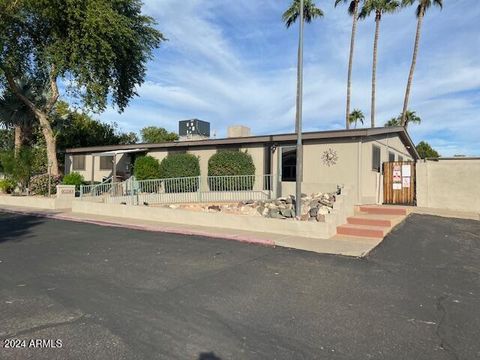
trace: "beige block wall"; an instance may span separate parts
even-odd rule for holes
[[[100,157],[96,156],[95,158],[91,155],[85,155],[85,170],[73,170],[73,155],[67,155],[65,161],[65,173],[77,172],[83,176],[86,182],[92,181],[92,161],[94,161],[94,182],[101,182],[104,177],[112,176],[113,172],[112,170],[100,170]],[[117,156],[117,174],[127,173],[127,167],[130,163],[130,157],[125,154]]]
[[[417,162],[417,206],[423,207],[480,213],[480,159],[454,159],[452,160],[424,161]]]

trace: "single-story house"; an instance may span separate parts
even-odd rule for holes
[[[114,174],[126,180],[133,172],[133,165],[136,157],[147,154],[156,158],[160,161],[170,153],[185,152],[199,156],[201,176],[207,176],[209,158],[218,151],[229,150],[247,151],[253,158],[256,169],[256,175],[272,175],[278,183],[277,196],[295,194],[296,154],[296,135],[292,133],[288,134],[250,136],[245,127],[239,127],[240,131],[228,131],[230,137],[219,139],[209,138],[209,131],[206,137],[185,137],[178,141],[165,143],[86,147],[66,150],[65,172],[78,172],[84,176],[85,180],[98,182]],[[304,161],[302,189],[305,193],[320,191],[334,191],[338,186],[347,186],[352,189],[357,204],[377,203],[382,201],[382,163],[389,161],[416,161],[419,157],[411,138],[403,127],[372,128],[311,132],[303,132],[303,157]]]

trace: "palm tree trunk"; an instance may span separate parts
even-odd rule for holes
[[[421,31],[423,20],[423,11],[422,8],[418,17],[416,34],[415,41],[414,49],[411,66],[407,84],[404,101],[401,123],[402,126],[406,126],[406,114],[408,110],[408,106],[411,88],[412,83],[415,69],[416,65],[416,61],[418,53],[420,39]]]
[[[349,116],[350,112],[351,96],[351,84],[353,61],[355,42],[357,24],[358,20],[357,16],[358,10],[358,1],[355,1],[355,6],[354,8],[353,19],[350,48],[349,61],[348,72],[347,89],[347,93],[346,116],[346,129],[350,128]]]
[[[377,53],[379,33],[380,22],[381,18],[381,14],[377,12],[375,20],[376,24],[374,42],[373,56],[372,73],[372,83],[371,106],[371,127],[374,128],[375,126],[375,112],[376,90],[376,77],[377,57]]]
[[[16,125],[14,128],[14,148],[15,156],[17,156],[22,146],[23,141],[22,137],[22,129],[20,125]]]

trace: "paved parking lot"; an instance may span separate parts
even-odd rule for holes
[[[0,349],[0,359],[349,359],[479,359],[480,353],[480,222],[419,215],[410,216],[366,260],[324,255],[280,248],[263,247],[223,240],[121,229],[17,215],[0,214],[0,340],[5,346],[5,339],[46,340],[31,348]],[[61,340],[61,347],[47,349],[39,347],[55,345]]]

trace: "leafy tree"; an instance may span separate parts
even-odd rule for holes
[[[169,132],[165,129],[161,127],[150,126],[144,128],[140,131],[143,143],[152,143],[173,142],[179,139],[179,135],[173,132]]]
[[[423,19],[427,10],[433,5],[434,5],[442,9],[443,5],[443,0],[402,0],[402,6],[409,6],[416,2],[418,5],[416,10],[417,20],[417,27],[415,39],[414,48],[411,66],[407,83],[402,114],[401,124],[405,126],[407,125],[407,112],[411,88],[412,83],[415,70],[419,47]]]
[[[365,117],[362,111],[358,109],[354,109],[350,114],[349,119],[349,123],[351,124],[355,124],[355,128],[357,127],[357,123],[359,122],[363,125]]]
[[[421,141],[421,142],[417,144],[416,149],[422,159],[429,158],[438,158],[441,156],[440,155],[436,150],[431,147],[431,145],[424,141]]]
[[[61,152],[60,159],[60,163],[64,163],[64,150],[70,148],[106,145],[133,144],[139,141],[135,133],[123,133],[119,132],[118,127],[115,123],[111,124],[103,123],[98,120],[92,119],[89,115],[82,112],[78,112],[70,109],[67,103],[59,101],[56,107],[56,115],[52,124],[54,130],[58,148]]]
[[[288,28],[292,26],[297,20],[300,15],[300,0],[293,0],[291,5],[284,13],[282,17],[284,22]],[[323,11],[315,5],[314,1],[310,0],[304,0],[304,18],[305,22],[309,23],[313,21],[314,19],[323,17],[324,15]]]
[[[67,84],[67,90],[71,96],[78,98],[85,107],[94,111],[104,111],[110,98],[121,112],[128,104],[130,99],[137,94],[136,89],[144,80],[147,62],[151,56],[152,51],[165,39],[162,34],[153,27],[155,21],[141,13],[141,0],[95,0],[73,1],[47,0],[0,0],[0,87],[8,87],[34,114],[45,138],[48,158],[54,175],[59,173],[56,149],[56,140],[52,126],[51,114],[59,97],[57,82],[62,78]],[[37,81],[45,81],[49,86],[49,96],[45,104],[39,106],[21,93],[17,81],[27,74]]]
[[[118,144],[135,144],[139,142],[139,140],[137,134],[133,132],[128,132],[130,133],[121,133],[117,134],[118,142]]]
[[[350,48],[348,69],[347,90],[346,117],[346,128],[349,129],[351,123],[350,120],[351,89],[352,77],[353,58],[355,45],[356,32],[358,19],[358,12],[360,0],[335,0],[335,7],[342,3],[349,3],[348,12],[351,17],[352,15],[352,27]]]
[[[398,10],[400,3],[396,0],[365,0],[363,7],[359,15],[360,19],[365,19],[367,17],[373,12],[375,13],[375,21],[376,25],[375,30],[373,51],[372,74],[372,84],[371,107],[371,128],[375,127],[375,114],[376,108],[375,104],[376,100],[376,78],[377,58],[378,42],[379,36],[380,24],[383,14],[388,13],[392,13]]]

